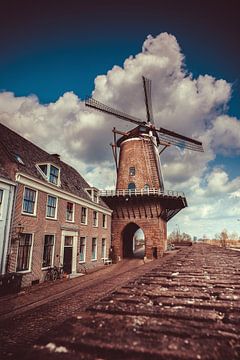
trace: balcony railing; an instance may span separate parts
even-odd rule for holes
[[[164,196],[177,197],[181,197],[185,198],[185,196],[184,192],[179,192],[171,190],[162,191],[162,190],[152,188],[154,189],[129,189],[109,190],[100,190],[99,192],[99,196],[106,197],[125,196],[138,196],[153,195]]]

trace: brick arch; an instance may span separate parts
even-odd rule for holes
[[[138,257],[137,253],[134,253],[133,250],[133,241],[134,235],[138,229],[141,229],[143,232],[143,229],[137,224],[133,222],[130,222],[123,228],[121,236],[122,240],[122,250],[123,258],[129,258]]]

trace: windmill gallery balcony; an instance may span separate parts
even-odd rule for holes
[[[123,196],[147,196],[152,195],[164,197],[184,198],[185,200],[185,196],[184,192],[179,192],[171,190],[168,190],[164,191],[160,189],[156,189],[155,188],[151,189],[129,189],[109,190],[100,190],[99,195],[99,196],[104,197],[113,197],[118,196],[116,197]]]
[[[111,209],[115,210],[113,213],[113,217],[119,218],[120,212],[122,215],[125,208],[127,211],[127,217],[129,217],[129,209],[131,208],[134,217],[143,216],[147,217],[147,212],[149,212],[151,218],[153,213],[157,211],[157,216],[162,218],[167,221],[168,221],[179,212],[183,208],[187,207],[187,201],[183,192],[179,192],[171,190],[165,191],[160,189],[151,188],[147,189],[129,189],[107,190],[101,190],[98,195],[106,202]]]

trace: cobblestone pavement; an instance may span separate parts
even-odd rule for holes
[[[19,295],[5,297],[0,299],[0,358],[21,359],[24,354],[34,343],[39,337],[55,327],[60,325],[67,319],[75,315],[80,311],[84,311],[86,307],[128,281],[144,273],[149,269],[153,268],[158,261],[144,264],[142,260],[134,259],[136,260],[124,261],[88,275],[70,280],[63,280],[48,284],[44,284],[34,287]],[[164,262],[169,256],[159,260],[160,262]]]
[[[184,248],[173,257],[167,257],[163,263],[155,262],[153,268],[141,267],[142,273],[138,273],[138,277],[97,301],[89,305],[86,311],[78,311],[73,318],[68,320],[60,327],[40,338],[32,350],[25,354],[24,359],[46,360],[59,359],[113,360],[118,359],[137,360],[148,359],[174,359],[223,360],[240,359],[240,252],[202,244],[197,244],[191,247]]]

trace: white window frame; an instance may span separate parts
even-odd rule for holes
[[[74,223],[75,221],[75,203],[71,202],[72,201],[67,201],[66,206],[66,222]],[[68,220],[67,217],[67,204],[70,203],[73,205],[72,220]]]
[[[87,241],[87,237],[85,236],[80,236],[79,241],[79,263],[85,263],[86,261],[86,253]],[[81,242],[81,238],[84,238],[85,240],[85,244],[83,256],[83,260],[80,260],[80,250]]]
[[[55,186],[61,187],[59,186],[61,185],[60,178],[60,174],[61,170],[60,167],[55,165],[56,164],[50,163],[40,163],[36,165],[37,170],[39,171],[43,178],[51,184]],[[51,165],[59,170],[58,175],[58,177],[57,184],[54,183],[50,181],[50,173]],[[46,165],[47,167],[47,175],[41,170],[40,166],[43,166],[41,165]]]
[[[58,197],[50,194],[47,194],[46,210],[46,219],[55,220],[57,220],[58,206]],[[49,196],[55,198],[56,198],[56,204],[55,213],[55,217],[53,217],[47,216],[48,200]]]
[[[0,187],[0,191],[2,191],[2,200],[0,204],[0,220],[4,219],[3,218],[3,209],[4,203],[5,193],[5,189],[1,188]]]
[[[81,206],[81,208],[80,221],[81,225],[87,225],[88,223],[88,208],[85,206]],[[81,220],[82,220],[82,208],[85,208],[86,210],[86,220],[84,224]]]
[[[28,234],[32,235],[32,243],[30,251],[29,260],[29,269],[27,270],[17,270],[17,263],[19,248],[19,244],[18,247],[17,251],[16,264],[15,271],[18,273],[26,274],[27,273],[31,273],[32,271],[32,260],[33,254],[34,238],[34,233],[28,232],[25,233]]]
[[[53,267],[54,263],[55,246],[56,240],[55,242],[56,236],[57,235],[53,234],[45,233],[44,236],[43,250],[42,254],[44,253],[45,237],[47,235],[52,235],[53,237],[52,257],[50,266],[47,266],[43,267],[43,265],[41,269],[44,270],[48,269],[49,267]],[[43,255],[42,257],[42,263],[43,261]]]
[[[92,215],[93,223],[93,227],[97,227],[96,228],[98,227],[98,222],[99,212],[95,210],[93,210]],[[95,212],[97,216],[96,217],[96,225],[94,225],[94,214]]]
[[[35,217],[37,213],[37,208],[38,194],[38,190],[32,188],[28,186],[24,186],[22,201],[22,207],[21,214],[27,216],[33,216]],[[35,194],[34,212],[32,213],[30,213],[24,212],[24,200],[25,190],[28,189],[35,192],[36,196]]]
[[[102,238],[101,245],[101,259],[103,260],[107,258],[106,254],[107,252],[107,245],[106,247],[107,243],[106,238]],[[103,246],[102,248],[103,240],[105,240],[105,247],[104,256],[102,256],[102,250]]]
[[[107,215],[103,213],[102,216],[102,225],[104,229],[107,229]],[[103,225],[103,220],[105,216],[105,222]]]
[[[97,261],[98,251],[98,238],[96,237],[92,237],[91,250],[91,261]],[[93,239],[96,239],[96,251],[95,258],[92,258],[93,250],[92,252],[93,247],[92,249],[93,245]]]

